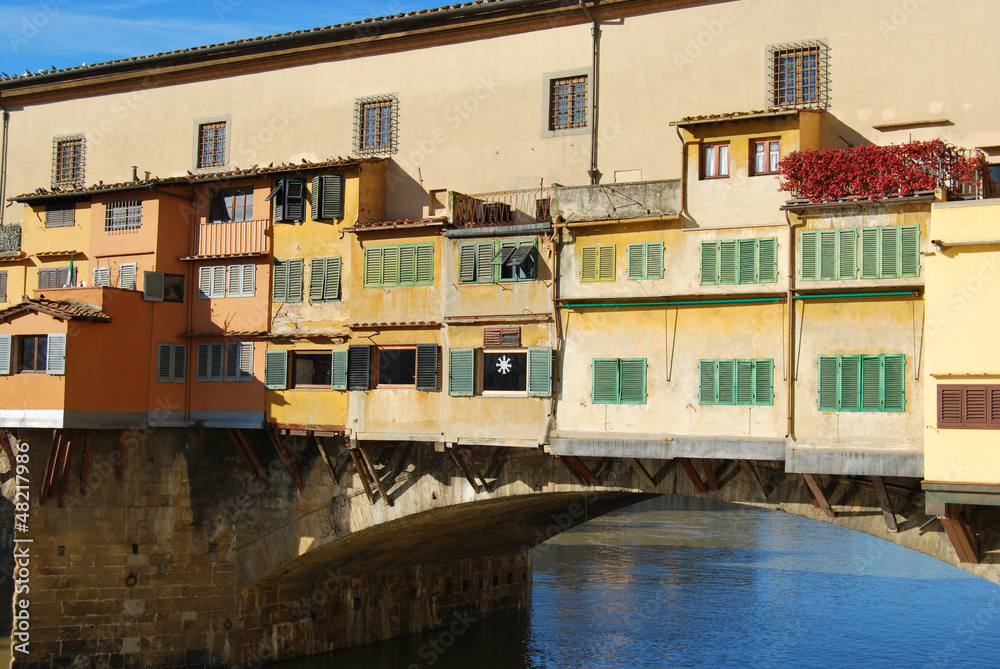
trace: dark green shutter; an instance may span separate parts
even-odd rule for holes
[[[449,349],[449,395],[454,396],[472,396],[474,392],[474,368],[475,350],[471,348]]]
[[[331,372],[331,388],[337,390],[345,390],[348,386],[348,349],[337,349],[332,351]]]
[[[715,285],[719,283],[718,268],[718,252],[719,245],[717,241],[702,241],[701,246],[700,271],[700,281],[701,285]]]
[[[156,378],[157,382],[167,382],[171,381],[173,345],[169,344],[158,344],[157,349],[157,367]]]
[[[311,214],[312,220],[333,219],[343,218],[343,205],[344,175],[322,175],[313,178],[312,183]]]
[[[592,374],[592,400],[594,404],[615,404],[619,402],[619,359],[594,359]]]
[[[288,302],[288,266],[287,261],[279,260],[275,260],[273,274],[273,302]]]
[[[862,397],[861,406],[861,411],[880,411],[882,406],[882,370],[881,355],[863,355],[861,359],[861,393]]]
[[[528,351],[528,395],[536,397],[550,397],[552,393],[552,365],[553,353],[551,348],[543,347],[531,347]]]
[[[915,277],[919,276],[920,263],[919,248],[919,240],[920,230],[919,226],[905,226],[901,228],[900,253],[900,277]]]
[[[754,394],[753,403],[756,405],[773,405],[773,372],[774,364],[772,359],[759,359],[754,361]]]
[[[837,406],[838,410],[847,411],[859,411],[861,407],[861,396],[862,392],[861,381],[861,357],[854,355],[839,356],[839,402]]]
[[[661,242],[645,244],[645,278],[650,279],[662,279],[664,274],[664,244]]]
[[[883,411],[905,411],[905,356],[901,354],[883,356],[884,399],[883,406]]]
[[[870,279],[879,278],[879,228],[862,228],[860,232],[861,236],[861,278]]]
[[[422,344],[416,346],[416,389],[424,391],[438,391],[438,346],[435,344]]]
[[[303,179],[293,178],[283,179],[282,189],[278,197],[275,209],[275,220],[279,222],[300,222],[304,220],[305,204],[305,184]]]
[[[753,361],[749,360],[736,360],[735,365],[736,389],[735,404],[742,405],[749,405],[753,403],[754,386],[753,369]]]
[[[833,280],[837,279],[839,266],[839,257],[837,245],[838,238],[836,230],[824,230],[819,232],[820,243],[819,256],[819,275],[821,280]]]
[[[645,263],[645,245],[641,243],[632,243],[627,245],[627,278],[630,280],[644,279]]]
[[[758,280],[762,283],[771,283],[777,281],[777,238],[763,238],[758,240]]]
[[[737,282],[740,284],[749,284],[757,282],[757,245],[755,239],[742,239],[737,241],[738,247],[738,267]]]
[[[324,298],[324,289],[327,259],[323,258],[312,258],[310,264],[309,301],[322,301]]]
[[[736,397],[736,379],[735,360],[718,360],[718,381],[717,404],[730,405],[735,403]]]
[[[646,359],[642,359],[623,359],[619,361],[620,377],[620,403],[625,404],[646,404]]]
[[[820,355],[818,361],[818,406],[820,411],[836,411],[838,407],[838,356]]]
[[[495,278],[495,271],[492,263],[495,247],[493,242],[481,242],[476,248],[476,272],[474,280],[479,283],[492,283]],[[500,275],[496,274],[497,278]]]
[[[294,303],[302,301],[303,295],[304,271],[304,259],[299,258],[285,261],[287,266],[287,293],[285,301]]]
[[[265,357],[265,387],[271,389],[287,389],[288,350],[271,350],[266,352]]]
[[[857,245],[855,229],[842,229],[837,231],[838,259],[837,278],[842,280],[856,278],[857,272],[857,262],[856,253]]]
[[[720,244],[719,279],[719,284],[736,284],[738,279],[738,244],[736,240],[722,240]]]
[[[717,380],[718,376],[717,372],[718,368],[717,361],[709,360],[701,360],[699,363],[699,403],[703,405],[712,405],[717,403]]]
[[[476,272],[476,258],[479,245],[469,244],[459,246],[459,283],[471,283],[476,282],[477,277]]]
[[[802,231],[799,236],[800,256],[800,276],[802,280],[818,280],[818,243],[819,239],[817,231]]]
[[[348,350],[348,390],[368,390],[370,386],[372,347],[371,345],[351,345]]]
[[[324,294],[324,299],[329,300],[336,300],[340,299],[340,285],[342,270],[342,259],[339,257],[327,258]]]
[[[884,227],[879,229],[880,245],[881,246],[879,255],[880,261],[880,267],[879,278],[898,278],[900,275],[900,227]]]

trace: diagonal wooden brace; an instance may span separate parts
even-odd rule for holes
[[[463,455],[459,452],[455,446],[447,447],[446,450],[448,452],[452,459],[461,470],[476,493],[480,493],[482,490],[465,461]]]
[[[946,506],[947,514],[938,516],[945,530],[947,536],[960,561],[964,563],[978,564],[980,562],[978,541],[972,527],[963,516],[961,512],[954,511]]]
[[[227,428],[227,432],[236,449],[253,476],[267,485],[269,485],[267,474],[245,436],[240,428]]]
[[[62,430],[58,429],[54,429],[50,445],[49,454],[42,480],[40,495],[40,503],[44,505],[48,498],[55,479],[56,471],[62,448]]]
[[[292,478],[298,492],[301,494],[302,490],[302,485],[298,471],[290,454],[279,436],[272,430],[267,430],[268,434],[279,456]]]
[[[63,451],[62,458],[59,469],[59,476],[58,505],[61,509],[65,504],[65,498],[68,487],[73,454],[77,440],[77,430],[72,430],[65,441]]]
[[[6,429],[0,427],[0,447],[7,456],[12,470],[16,470],[16,464],[11,441],[9,434]]]
[[[806,483],[812,499],[819,508],[829,517],[835,517],[835,514],[830,505],[822,489],[817,482],[812,474],[803,474]]]
[[[588,485],[594,487],[602,485],[601,482],[577,456],[564,456],[564,460],[571,468],[577,471],[584,485]]]
[[[357,446],[353,445],[348,450],[357,471],[364,490],[371,505],[375,505],[375,500],[370,481],[370,475],[364,460],[359,454]]]
[[[739,465],[749,481],[751,489],[761,502],[766,501],[767,495],[752,463],[747,460],[739,460]]]
[[[707,493],[708,491],[707,487],[698,474],[693,465],[688,458],[677,458],[694,485],[698,493]]]
[[[886,525],[888,531],[894,533],[898,532],[898,528],[895,517],[895,513],[885,485],[882,477],[873,475],[872,479]]]
[[[719,491],[719,486],[713,466],[710,459],[705,458],[701,461],[705,472],[706,482],[711,491]]]
[[[358,446],[358,449],[362,458],[364,461],[372,478],[377,486],[380,493],[383,499],[389,506],[393,506],[394,502],[389,496],[385,487],[381,479],[376,471],[374,463],[366,448]]]
[[[467,462],[472,471],[480,482],[482,486],[488,493],[492,492],[491,486],[487,481],[475,463],[468,450],[461,446],[456,446],[459,453]]]
[[[630,458],[628,461],[634,470],[649,481],[651,485],[656,486],[657,484],[654,478],[638,458]]]
[[[80,494],[81,498],[85,498],[87,494],[87,490],[86,486],[89,470],[91,456],[92,430],[86,430],[86,437],[82,468],[81,471],[81,479]]]

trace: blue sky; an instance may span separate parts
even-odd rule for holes
[[[450,4],[447,0],[253,0],[0,0],[0,70],[10,75],[54,67],[58,69],[244,38],[285,32]]]

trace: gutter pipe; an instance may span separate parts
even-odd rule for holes
[[[593,42],[593,56],[592,65],[594,81],[592,95],[591,157],[589,173],[590,179],[590,185],[595,186],[600,184],[601,174],[598,168],[599,116],[600,70],[600,47],[601,31],[600,24],[586,5],[584,0],[579,0],[579,5],[593,24],[592,32]]]
[[[775,303],[781,302],[785,297],[754,298],[742,298],[707,300],[664,301],[633,303],[594,303],[588,304],[578,303],[558,305],[563,309],[608,308],[657,307],[670,306],[688,306],[726,304]]]

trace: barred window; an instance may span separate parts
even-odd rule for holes
[[[113,202],[108,203],[106,208],[105,231],[109,232],[138,229],[141,225],[142,207],[141,200]]]
[[[74,136],[58,137],[54,139],[52,183],[53,188],[78,188],[84,186],[85,148],[85,140],[83,134]]]
[[[552,79],[550,83],[550,108],[549,131],[586,127],[588,122],[587,117],[587,75],[578,76],[556,79]]]
[[[227,123],[222,121],[199,124],[199,134],[197,168],[217,167],[226,165],[226,129]]]
[[[392,154],[398,152],[398,99],[394,95],[356,100],[355,141],[355,148],[360,155]]]
[[[768,48],[769,96],[769,104],[773,107],[785,107],[808,106],[825,108],[829,106],[829,82],[828,47],[824,42],[816,41],[775,45]]]

